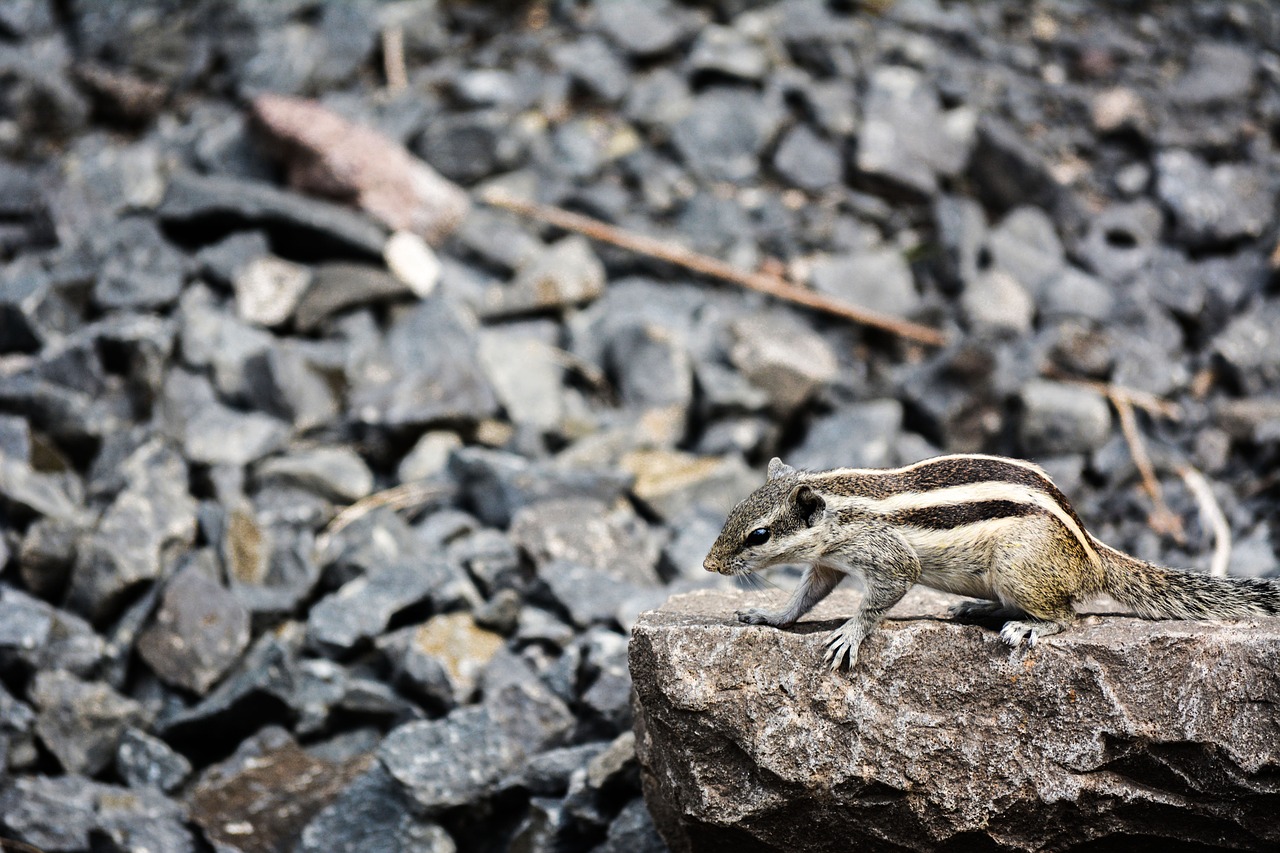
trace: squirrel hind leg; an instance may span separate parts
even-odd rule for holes
[[[948,608],[948,615],[958,620],[977,622],[1013,620],[1025,616],[1024,612],[1018,608],[1009,606],[997,601],[975,600],[968,600],[952,606]]]

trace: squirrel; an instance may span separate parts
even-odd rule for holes
[[[846,575],[858,573],[867,588],[859,612],[827,637],[825,662],[832,671],[855,664],[860,643],[915,583],[977,599],[949,609],[954,618],[1005,620],[999,637],[1014,648],[1063,631],[1076,620],[1073,603],[1106,593],[1144,618],[1223,619],[1280,615],[1280,583],[1259,579],[1223,578],[1162,567],[1133,557],[1100,542],[1088,532],[1069,502],[1041,467],[1025,461],[978,454],[939,456],[897,469],[838,469],[821,472],[800,471],[773,457],[765,484],[733,508],[703,564],[707,571],[744,577],[775,564],[808,563],[808,569],[787,604],[777,612],[754,608],[735,613],[740,622],[788,628],[828,595]]]

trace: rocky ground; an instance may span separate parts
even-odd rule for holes
[[[699,563],[727,508],[757,483],[770,455],[807,467],[899,464],[943,450],[986,450],[1041,460],[1102,539],[1148,558],[1204,568],[1212,543],[1175,468],[1187,463],[1208,477],[1235,536],[1234,573],[1274,575],[1280,370],[1276,194],[1280,163],[1280,6],[1258,2],[715,2],[157,2],[10,0],[0,5],[0,645],[0,834],[50,851],[663,850],[640,795],[632,734],[626,636],[638,611],[703,580]],[[782,271],[817,292],[944,329],[951,342],[938,348],[793,307],[483,206],[479,193],[493,187],[588,214],[753,269]],[[1157,534],[1118,420],[1099,391],[1061,377],[1119,384],[1176,403],[1180,418],[1139,410],[1136,422],[1185,535]],[[388,192],[356,194],[313,160],[304,137],[321,136],[346,178],[406,170]],[[382,133],[468,192],[468,200],[359,128]],[[316,98],[324,113],[273,114],[268,94]],[[410,216],[400,192],[410,183],[444,208]]]

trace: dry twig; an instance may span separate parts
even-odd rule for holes
[[[448,494],[449,488],[440,484],[421,481],[413,481],[369,495],[348,506],[336,514],[316,540],[316,549],[320,552],[326,552],[333,537],[344,528],[375,509],[385,507],[400,510],[420,506]]]
[[[1178,467],[1178,472],[1183,479],[1188,489],[1196,500],[1202,524],[1213,531],[1214,551],[1210,567],[1210,575],[1217,577],[1226,577],[1233,545],[1229,524],[1206,478],[1196,469],[1188,465]]]
[[[940,330],[836,300],[797,286],[777,276],[742,270],[718,259],[650,237],[623,230],[612,225],[564,209],[519,198],[501,189],[492,188],[481,195],[481,200],[489,204],[590,238],[671,263],[797,304],[889,332],[904,338],[932,346],[943,346],[948,337]]]
[[[1109,395],[1112,404],[1116,409],[1120,419],[1121,429],[1141,478],[1144,489],[1155,505],[1148,517],[1148,524],[1159,534],[1173,536],[1180,544],[1184,539],[1184,532],[1181,520],[1168,506],[1163,497],[1163,493],[1138,428],[1131,399],[1121,395]]]
[[[1046,377],[1058,381],[1091,389],[1113,401],[1122,399],[1131,406],[1175,422],[1182,419],[1182,410],[1177,404],[1150,393],[1115,384],[1069,376],[1053,368],[1048,368],[1042,372]]]
[[[408,87],[408,78],[404,52],[404,33],[402,28],[398,26],[391,26],[382,31],[381,37],[384,71],[387,87],[393,93],[401,91]]]

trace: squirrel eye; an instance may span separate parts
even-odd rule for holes
[[[757,528],[749,533],[745,538],[744,543],[746,547],[753,547],[761,545],[767,542],[771,535],[771,531],[767,528]]]

